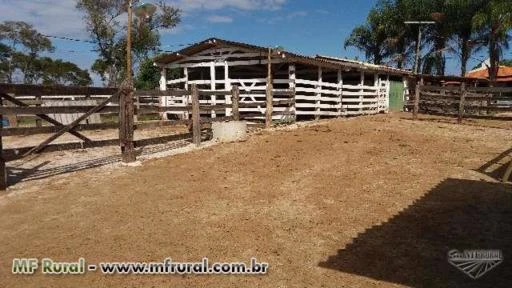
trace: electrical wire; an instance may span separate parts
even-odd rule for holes
[[[174,50],[166,49],[162,49],[165,48],[181,48],[194,45],[196,43],[184,43],[180,44],[172,44],[160,45],[156,50],[161,53],[174,53],[175,51]],[[91,44],[96,44],[99,42],[88,40],[80,39],[62,36],[39,34],[42,36],[48,38],[62,40],[75,42],[79,42]],[[66,52],[72,53],[75,53],[75,50],[70,50]],[[97,52],[94,50],[90,50],[92,51],[86,51],[89,52]],[[81,50],[80,53],[82,53],[83,52]],[[86,52],[84,51],[83,51],[84,54]]]

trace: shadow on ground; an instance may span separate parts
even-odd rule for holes
[[[368,229],[361,233],[335,255],[329,257],[323,262],[319,263],[320,267],[331,269],[398,284],[415,287],[512,287],[512,186],[506,184],[456,179],[447,179],[407,208],[386,222]],[[470,249],[501,249],[505,260],[499,265],[477,280],[472,279],[447,262],[447,253],[453,249],[461,250]]]
[[[483,165],[476,170],[479,172],[485,174],[493,178],[501,181],[503,179],[505,172],[508,167],[510,162],[512,159],[512,147],[511,149],[506,150],[498,155],[494,158]],[[512,182],[512,179],[508,179],[508,181]]]
[[[120,162],[121,160],[121,155],[120,154],[83,161],[79,161],[71,164],[49,167],[51,163],[50,161],[41,162],[30,168],[26,168],[14,167],[11,165],[7,167],[8,179],[8,184],[13,185],[23,181],[28,181],[47,178],[49,177],[78,171],[107,165]],[[176,141],[162,146],[150,147],[143,147],[136,150],[137,156],[148,156],[154,154],[184,147],[190,144],[190,141],[186,140]]]

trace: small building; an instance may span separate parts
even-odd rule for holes
[[[232,86],[237,85],[240,90],[240,103],[265,103],[267,83],[268,58],[271,63],[273,89],[294,91],[291,95],[276,94],[275,100],[293,100],[291,106],[275,106],[273,118],[277,120],[289,120],[287,119],[351,116],[393,111],[402,111],[405,98],[405,78],[411,72],[389,67],[369,64],[350,60],[324,56],[308,57],[280,49],[273,49],[215,38],[211,38],[193,45],[175,53],[161,55],[155,59],[155,65],[161,69],[160,90],[177,89],[189,89],[193,83],[203,90],[226,91],[226,96],[213,96],[207,101],[213,104],[230,104]],[[183,106],[188,104],[188,96],[182,97],[163,97],[162,106]],[[240,108],[240,114],[265,114],[265,106],[252,108]],[[227,108],[224,112],[211,112],[211,117],[230,116],[230,112]],[[168,112],[169,117],[174,112]]]
[[[498,69],[498,72],[496,80],[496,86],[512,87],[512,67],[500,65]],[[489,70],[488,68],[490,64],[486,60],[481,66],[476,69],[470,71],[466,73],[466,77],[473,78],[484,79],[489,80]]]

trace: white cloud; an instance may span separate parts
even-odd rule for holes
[[[76,0],[0,0],[0,21],[12,20],[17,21],[25,21],[35,26],[37,30],[47,34],[55,34],[60,36],[77,37],[87,37],[82,13],[75,8]],[[193,10],[216,10],[230,8],[240,10],[276,10],[281,8],[289,0],[171,0],[170,2],[184,10],[185,12]],[[214,15],[210,22],[223,23],[227,23],[232,22],[232,18],[228,16],[222,16]]]
[[[258,22],[271,25],[277,24],[277,23],[285,21],[292,21],[300,17],[305,17],[309,15],[310,14],[306,11],[294,11],[287,14],[275,16],[268,18],[265,17],[257,19]]]
[[[308,15],[308,12],[304,11],[294,11],[296,12],[292,12],[287,15],[287,18],[290,19],[296,18],[299,17],[304,17]]]
[[[281,8],[288,0],[178,0],[174,2],[176,5],[184,10],[198,10],[196,9],[214,10],[226,8],[232,8],[244,10],[276,10]]]
[[[75,9],[75,0],[19,0],[15,1],[7,0],[0,0],[0,21],[4,21],[8,20],[15,21],[24,21],[30,23],[40,32],[50,34],[56,34],[62,36],[69,36],[82,37],[86,36],[86,32],[84,26],[81,13]]]
[[[213,23],[231,23],[233,22],[233,18],[228,16],[214,15],[207,17],[207,21]]]
[[[179,34],[191,31],[196,29],[197,27],[193,25],[185,23],[183,23],[179,25],[178,26],[171,29],[163,29],[159,31],[159,33],[164,34],[176,35]]]
[[[326,10],[320,9],[315,10],[316,13],[321,14],[330,14],[330,12]]]

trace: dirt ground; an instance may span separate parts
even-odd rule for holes
[[[410,121],[410,114],[397,114],[322,121],[294,129],[284,129],[257,133],[242,143],[220,144],[164,158],[146,160],[134,167],[111,165],[19,183],[0,196],[0,287],[512,287],[512,186],[496,181],[509,157],[504,152],[511,148],[512,136],[508,127],[493,128],[447,123],[436,121]],[[135,276],[109,276],[91,272],[81,276],[13,275],[9,272],[14,257],[42,258],[47,257],[61,261],[74,261],[83,256],[89,263],[129,261],[157,262],[169,257],[176,261],[199,261],[204,257],[220,262],[247,261],[252,257],[270,264],[269,274],[262,276]],[[453,249],[502,249],[505,261],[481,278],[474,281],[447,262],[447,252]],[[503,159],[490,162],[502,153]]]

